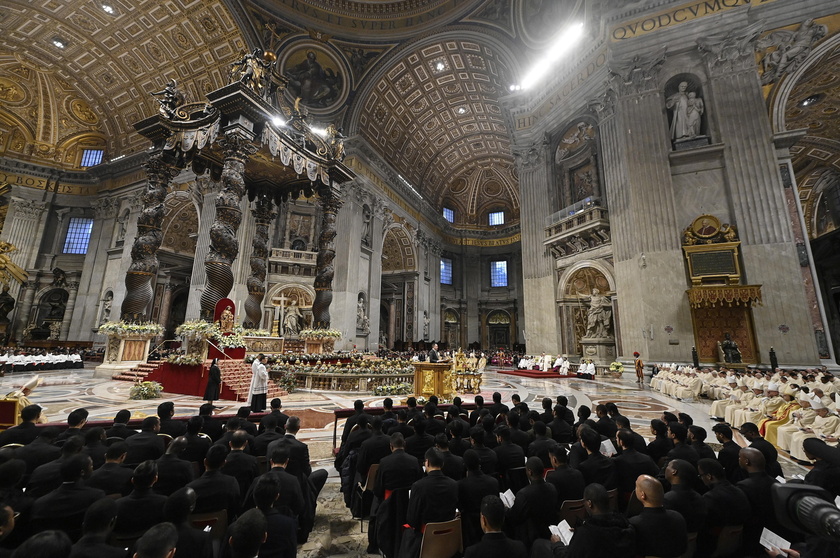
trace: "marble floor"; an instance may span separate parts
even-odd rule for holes
[[[365,556],[366,536],[344,507],[340,492],[338,473],[334,468],[332,455],[334,422],[333,409],[352,407],[354,399],[361,398],[367,406],[381,406],[383,397],[333,392],[297,392],[283,398],[284,412],[301,416],[303,428],[299,437],[309,445],[314,468],[325,468],[329,473],[329,480],[319,499],[318,516],[315,530],[308,543],[299,549],[298,555],[307,558]],[[482,386],[482,395],[489,402],[494,391],[500,392],[504,403],[509,403],[514,392],[532,408],[540,409],[542,397],[566,394],[572,408],[582,405],[593,407],[600,403],[615,402],[623,415],[630,419],[635,431],[649,438],[649,420],[660,417],[662,411],[685,412],[709,432],[709,442],[715,441],[710,429],[714,423],[709,416],[710,402],[703,399],[691,402],[676,400],[635,382],[635,374],[626,374],[621,378],[600,378],[596,380],[568,379],[535,379],[503,374],[493,369],[487,369]],[[175,402],[176,415],[194,415],[202,402],[198,397],[164,393],[164,399],[138,401],[128,400],[131,383],[93,378],[93,366],[84,369],[51,371],[41,374],[44,381],[29,398],[43,408],[49,422],[63,423],[70,411],[83,406],[89,410],[91,419],[111,420],[119,409],[130,409],[136,419],[155,413],[157,405],[166,399]],[[30,378],[31,374],[14,374],[0,378],[0,394],[12,391]],[[780,461],[787,477],[807,473],[805,468],[780,454]],[[221,400],[216,403],[222,413],[234,412],[245,403]],[[472,394],[461,397],[468,402],[472,401]],[[747,444],[737,435],[736,441],[743,445]]]

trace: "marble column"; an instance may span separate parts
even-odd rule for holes
[[[167,329],[171,313],[172,295],[177,286],[171,283],[168,276],[165,281],[158,322]]]
[[[196,245],[196,249],[190,281],[189,292],[185,320],[197,320],[200,315],[200,298],[206,284],[207,279],[203,263],[210,249],[210,229],[215,220],[216,210],[214,201],[221,190],[221,183],[212,181],[208,175],[197,178],[193,186],[192,197],[196,200],[199,207],[199,227]]]
[[[256,200],[252,210],[252,214],[255,225],[252,244],[252,252],[250,258],[250,275],[246,281],[248,296],[244,306],[246,317],[242,326],[248,328],[260,328],[262,323],[262,303],[265,296],[265,284],[268,254],[268,234],[270,223],[277,217],[271,198],[267,196],[259,196]]]
[[[163,155],[159,153],[151,158],[144,165],[148,181],[143,199],[144,207],[137,221],[137,232],[131,252],[132,261],[125,278],[126,293],[121,306],[121,319],[136,322],[148,320],[147,310],[153,298],[152,279],[156,276],[159,264],[156,254],[162,240],[161,228],[164,215],[164,201],[167,195],[169,183],[181,171],[164,161]]]
[[[524,312],[526,320],[523,324],[527,337],[527,352],[532,353],[548,352],[555,353],[559,342],[557,322],[554,311],[546,312],[546,305],[554,306],[555,294],[555,285],[552,259],[543,245],[545,235],[543,219],[522,219],[521,225],[523,278]],[[516,151],[521,205],[520,211],[522,215],[541,215],[545,214],[546,200],[552,199],[549,174],[550,157],[547,152],[548,146],[543,142],[538,142],[528,147],[520,148]],[[461,319],[462,325],[467,317],[462,315]]]
[[[37,288],[37,280],[30,280],[23,283],[21,287],[18,306],[15,320],[14,337],[18,340],[22,339],[24,329],[29,325],[32,308]]]
[[[41,201],[24,199],[12,196],[0,239],[15,246],[18,250],[9,254],[11,261],[25,270],[34,268],[43,233],[43,220],[47,204]]]
[[[387,348],[391,350],[394,346],[394,342],[396,333],[396,300],[392,298],[388,300],[389,308],[388,336],[387,343]]]
[[[820,361],[802,278],[797,250],[778,165],[771,127],[755,62],[754,43],[758,33],[754,27],[719,38],[697,39],[709,73],[710,101],[706,108],[718,124],[722,140],[726,147],[724,155],[729,200],[737,221],[746,283],[762,284],[763,304],[752,311],[759,350],[766,361],[770,346],[774,347],[780,364],[813,365]]]
[[[329,311],[333,296],[332,291],[332,282],[334,275],[336,220],[338,212],[343,205],[343,201],[336,192],[324,188],[320,194],[319,203],[322,213],[322,220],[316,264],[316,274],[314,285],[316,293],[313,305],[313,328],[330,328],[330,311]]]
[[[61,325],[59,339],[63,341],[67,341],[75,307],[79,289],[79,281],[72,281],[67,283],[67,290],[69,295]]]
[[[232,265],[239,252],[237,234],[242,218],[240,204],[245,191],[244,173],[246,160],[257,151],[257,146],[239,130],[235,129],[226,134],[219,142],[225,154],[222,173],[222,190],[215,199],[216,215],[210,230],[210,248],[204,261],[207,282],[201,297],[201,318],[212,322],[216,303],[229,295],[233,287],[234,279]]]
[[[611,67],[612,76],[606,95],[592,106],[600,118],[606,198],[610,213],[610,225],[615,268],[616,290],[622,294],[619,300],[621,347],[628,352],[639,351],[645,360],[684,361],[691,358],[686,347],[693,337],[691,317],[685,291],[687,287],[680,243],[682,229],[687,225],[678,222],[669,162],[670,140],[662,115],[664,103],[659,84],[659,74],[665,53],[660,52],[646,58],[637,57],[625,65]],[[668,325],[687,341],[680,345],[670,345],[666,335],[657,335]]]

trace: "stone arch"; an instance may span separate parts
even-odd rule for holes
[[[302,328],[311,325],[312,315],[311,308],[315,298],[315,290],[310,286],[298,283],[280,283],[270,286],[263,301],[263,326],[270,330],[274,334],[282,335],[282,325],[276,322],[281,319],[283,311],[280,307],[280,296],[289,299],[282,304],[289,305],[293,299],[301,310],[303,321]]]
[[[384,236],[382,254],[382,273],[393,272],[417,271],[417,259],[412,238],[405,226],[399,224],[395,224],[388,228]]]
[[[164,219],[162,229],[162,235],[161,250],[168,250],[175,253],[190,255],[195,254],[198,231],[198,211],[193,200],[187,192],[176,191],[169,194],[164,201]]]
[[[564,296],[577,296],[572,294],[566,295],[567,288],[578,274],[583,270],[590,269],[597,271],[600,275],[604,277],[608,286],[608,292],[612,293],[616,291],[614,272],[613,267],[607,262],[603,260],[583,260],[565,269],[558,282],[558,290],[557,294],[559,302]]]
[[[583,355],[583,347],[580,343],[586,334],[587,320],[589,307],[588,300],[592,293],[592,289],[598,288],[601,294],[615,293],[615,283],[613,269],[607,262],[600,260],[587,260],[579,262],[565,270],[558,283],[557,302],[560,324],[561,337],[560,342],[562,352],[572,355]],[[612,324],[614,331],[616,322]]]

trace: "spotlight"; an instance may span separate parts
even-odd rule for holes
[[[107,4],[102,4],[101,7],[103,11],[110,15],[112,15],[115,13],[115,9],[111,5]]]
[[[584,30],[584,23],[578,23],[571,26],[561,33],[558,37],[546,50],[546,55],[534,65],[521,84],[522,89],[528,89],[537,83],[548,72],[553,69],[553,64],[563,55],[570,51],[578,41],[582,38]]]
[[[438,71],[443,71],[445,68],[445,64],[442,62],[437,62],[436,66],[435,66]]]
[[[62,39],[58,37],[54,37],[52,40],[52,44],[56,47],[60,49],[64,49],[66,46],[66,42]]]
[[[817,103],[822,99],[822,94],[814,94],[802,100],[799,104],[800,107],[807,107]]]
[[[467,112],[465,108],[464,107],[460,107],[458,110],[458,113],[462,115],[466,113]]]
[[[280,127],[285,125],[285,121],[278,116],[274,116],[271,120],[272,124],[276,127]]]

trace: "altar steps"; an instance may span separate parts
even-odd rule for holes
[[[222,383],[233,391],[237,396],[237,400],[246,402],[250,399],[249,390],[252,372],[251,365],[242,361],[220,361],[219,364],[222,376]],[[286,396],[289,393],[279,388],[273,381],[269,380],[268,385],[267,402],[273,398]]]
[[[157,370],[162,361],[150,361],[147,363],[142,363],[129,370],[116,373],[112,376],[112,380],[129,381],[133,383],[144,381],[148,375]]]

